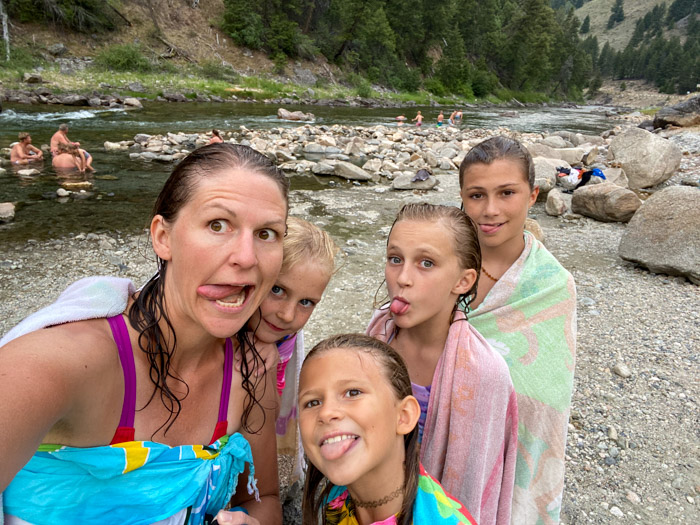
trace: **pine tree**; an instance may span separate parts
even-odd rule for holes
[[[580,31],[581,34],[587,34],[590,30],[590,17],[591,16],[587,15],[584,20],[581,26]]]
[[[625,17],[623,3],[624,5],[624,0],[616,0],[615,3],[611,9],[611,15],[608,21],[607,28],[610,29],[619,23],[623,21]]]

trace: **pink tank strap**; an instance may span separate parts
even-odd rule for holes
[[[210,444],[212,444],[227,433],[228,422],[227,418],[232,381],[233,363],[233,345],[231,339],[227,338],[225,345],[225,353],[223,377],[219,408],[218,419]]]
[[[122,315],[117,315],[107,319],[109,323],[118,350],[124,378],[124,397],[121,415],[118,427],[110,444],[132,441],[134,438],[134,426],[136,395],[136,383],[134,357],[131,343],[127,327],[124,319]]]

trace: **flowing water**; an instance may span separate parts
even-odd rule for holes
[[[0,225],[0,242],[55,238],[72,233],[107,231],[135,232],[147,226],[151,207],[173,165],[129,160],[128,152],[104,152],[103,143],[132,139],[136,133],[161,134],[168,132],[202,132],[216,128],[224,131],[238,130],[241,125],[253,130],[277,127],[297,127],[299,123],[279,121],[276,116],[277,106],[245,103],[201,103],[173,104],[148,102],[143,110],[13,105],[5,106],[0,116],[0,147],[8,147],[22,130],[30,132],[35,146],[48,143],[60,123],[67,122],[70,127],[68,136],[94,155],[95,174],[87,177],[95,184],[90,197],[83,199],[55,199],[55,192],[61,181],[48,160],[38,167],[42,173],[32,177],[20,177],[15,167],[5,166],[6,173],[0,176],[0,201],[17,203],[15,221]],[[520,108],[515,116],[502,108],[486,107],[464,110],[464,128],[495,128],[501,126],[524,132],[552,132],[560,130],[596,134],[611,127],[600,107],[570,108]],[[314,106],[285,106],[289,109],[315,113],[317,125],[341,124],[359,126],[383,125],[396,126],[395,117],[402,112],[410,119],[419,108],[426,117],[423,130],[432,125],[439,109],[426,107],[398,109]],[[292,180],[292,190],[318,191],[332,188],[339,191],[351,184],[339,179],[296,175]]]

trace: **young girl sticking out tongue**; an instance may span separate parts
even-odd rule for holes
[[[304,357],[303,329],[321,298],[335,268],[335,258],[338,248],[327,233],[309,222],[293,217],[288,217],[286,235],[283,241],[283,259],[281,271],[271,290],[249,322],[248,327],[262,343],[276,344],[279,357],[276,368],[277,378],[277,390],[280,397],[280,408],[276,426],[279,453],[296,454],[296,412],[298,376]],[[294,474],[296,478],[301,476],[301,462],[297,461]]]
[[[509,524],[513,489],[517,438],[517,408],[514,391],[505,361],[469,324],[459,306],[467,305],[475,295],[481,261],[481,254],[475,226],[462,211],[454,207],[423,204],[406,204],[400,211],[389,234],[385,275],[390,302],[376,311],[367,330],[368,334],[390,344],[406,362],[415,396],[420,404],[421,460],[427,471],[460,500],[481,525]]]
[[[303,524],[308,525],[322,523],[326,525],[453,524],[476,523],[462,504],[444,491],[438,482],[425,472],[419,462],[417,423],[420,412],[418,402],[411,394],[411,384],[405,364],[399,355],[387,345],[373,338],[358,334],[332,336],[315,346],[304,361],[299,386],[299,421],[302,440],[309,463],[303,502]]]

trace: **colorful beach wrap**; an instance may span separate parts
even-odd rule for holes
[[[564,484],[565,445],[574,375],[576,340],[576,292],[573,277],[532,234],[526,231],[524,252],[492,288],[482,303],[469,316],[469,321],[506,360],[516,392],[519,416],[518,449],[512,515],[512,524],[558,524]]]
[[[240,433],[222,438],[209,446],[191,445],[173,447],[153,442],[137,441],[90,448],[79,448],[44,444],[13,480],[4,493],[4,512],[7,523],[12,524],[15,517],[35,525],[65,525],[81,523],[153,524],[177,516],[177,523],[191,525],[204,523],[205,515],[213,516],[227,505],[235,491],[239,475],[249,466],[248,492],[257,496],[250,445]]]
[[[475,524],[477,523],[462,504],[443,489],[439,482],[427,473],[421,464],[416,498],[413,507],[413,523],[423,525]],[[336,486],[331,490],[325,509],[325,516],[327,525],[358,525],[353,502],[346,487]],[[397,523],[396,516],[392,516],[380,522],[376,522],[371,525],[393,525]]]
[[[430,395],[420,454],[421,463],[447,490],[458,498],[480,525],[510,525],[516,455],[518,411],[515,394],[506,363],[503,359],[466,320],[463,312],[455,311],[443,352],[438,361],[430,387]],[[387,307],[375,311],[366,333],[387,343],[395,331],[395,324]]]

